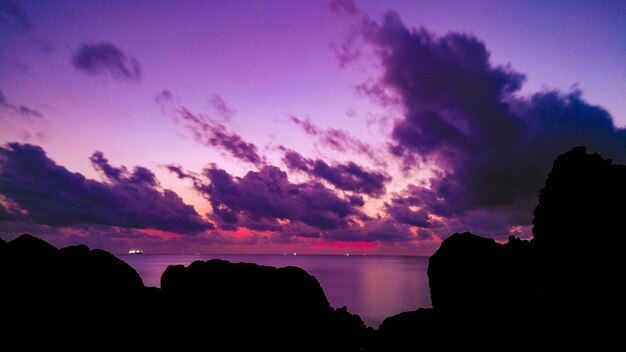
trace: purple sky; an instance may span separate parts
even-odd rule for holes
[[[264,252],[430,254],[450,233],[467,230],[501,239],[512,233],[528,236],[536,195],[555,157],[580,143],[622,163],[626,158],[626,1],[360,1],[320,2],[310,1],[171,1],[167,2],[85,1],[0,1],[0,235],[6,239],[28,230],[60,245],[81,242],[119,252],[138,246],[149,252]]]

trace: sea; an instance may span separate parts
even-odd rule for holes
[[[187,265],[194,261],[200,260],[221,259],[233,262],[247,262],[276,267],[297,266],[315,276],[320,283],[331,305],[336,308],[346,306],[349,312],[358,314],[369,327],[377,328],[385,318],[406,311],[411,311],[421,307],[426,308],[431,306],[427,274],[428,257],[397,256],[329,255],[205,255],[117,255],[123,260],[133,267],[140,275],[145,285],[159,287],[161,275],[168,265]]]

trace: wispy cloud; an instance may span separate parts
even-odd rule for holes
[[[209,100],[210,104],[217,114],[225,120],[230,120],[235,113],[235,110],[231,107],[224,101],[222,97],[214,93]]]
[[[73,66],[78,70],[92,75],[109,73],[113,78],[125,80],[139,81],[142,75],[139,62],[134,57],[128,56],[120,49],[111,43],[105,42],[99,42],[101,43],[82,44],[71,60]]]
[[[316,137],[319,143],[323,146],[335,151],[342,152],[350,151],[367,157],[379,165],[386,165],[385,161],[381,157],[381,151],[377,150],[369,144],[362,141],[352,136],[349,132],[333,128],[324,129],[319,127],[307,118],[301,119],[293,115],[289,115],[289,121],[298,126],[307,134]]]
[[[5,96],[0,89],[0,109],[5,109],[3,110],[8,111],[12,114],[21,116],[26,117],[30,117],[34,118],[43,119],[44,117],[43,113],[29,107],[22,105],[16,105],[8,102]]]

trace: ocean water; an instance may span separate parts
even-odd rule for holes
[[[146,286],[160,286],[160,277],[167,266],[180,264],[187,265],[196,260],[222,259],[234,262],[249,262],[276,267],[293,266],[301,267],[318,279],[332,307],[346,306],[349,312],[358,314],[368,326],[377,328],[386,317],[421,307],[431,307],[427,275],[428,257],[313,255],[153,255],[118,255],[139,273]]]

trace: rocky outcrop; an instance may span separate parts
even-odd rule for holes
[[[596,320],[600,315],[611,314],[620,305],[625,293],[621,279],[625,274],[624,252],[626,236],[626,165],[616,165],[597,154],[588,154],[582,146],[558,157],[544,187],[540,192],[539,203],[534,212],[532,246],[536,250],[542,269],[540,277],[543,308],[559,315],[569,314],[576,307],[576,316],[584,315]]]
[[[431,257],[428,271],[433,308],[403,313],[386,319],[375,335],[365,327],[361,319],[344,308],[332,309],[317,280],[299,268],[289,267],[279,269],[244,263],[235,264],[219,260],[195,262],[188,266],[169,266],[162,277],[162,289],[145,288],[133,269],[107,252],[76,246],[58,249],[35,237],[24,235],[10,242],[0,241],[0,296],[4,321],[10,322],[5,337],[25,330],[31,337],[52,333],[56,340],[71,346],[71,337],[80,336],[83,340],[121,343],[135,339],[142,341],[142,348],[172,346],[182,349],[226,346],[225,350],[251,349],[337,351],[368,350],[387,351],[428,349],[475,348],[505,350],[542,347],[569,347],[591,342],[600,350],[603,343],[614,343],[618,335],[610,325],[621,318],[625,264],[623,258],[626,204],[626,168],[585,152],[584,148],[576,148],[557,159],[541,193],[534,220],[534,240],[526,241],[512,237],[504,244],[468,233],[457,233],[443,241],[438,251]]]
[[[276,268],[247,263],[234,264],[223,260],[199,261],[187,266],[169,266],[162,276],[162,289],[145,287],[136,271],[110,253],[81,245],[57,249],[46,242],[30,235],[22,235],[11,242],[0,241],[0,300],[3,306],[3,319],[11,323],[5,336],[47,336],[62,346],[80,347],[83,341],[102,341],[119,346],[130,341],[141,341],[141,346],[153,348],[168,346],[185,349],[202,347],[228,346],[225,350],[261,348],[273,350],[328,350],[355,351],[364,347],[372,333],[357,315],[350,314],[345,308],[334,309],[330,306],[322,289],[315,277],[296,267]]]
[[[181,265],[168,267],[161,277],[162,292],[171,309],[169,313],[176,320],[184,318],[189,312],[205,317],[202,329],[209,328],[217,337],[232,336],[233,332],[244,333],[250,339],[234,339],[229,346],[235,348],[258,347],[266,341],[280,341],[300,344],[306,340],[306,347],[315,347],[321,349],[331,349],[339,346],[347,350],[356,349],[362,346],[366,332],[365,326],[358,316],[351,315],[345,310],[334,310],[330,305],[317,279],[298,267],[277,268],[247,263],[232,263],[217,259],[204,262],[197,261],[186,267]]]
[[[433,309],[405,313],[386,319],[380,327],[377,336],[377,346],[392,346],[403,340],[405,344],[396,348],[379,348],[379,350],[406,350],[429,346],[436,348],[475,347],[494,349],[533,347],[537,344],[565,347],[592,341],[596,344],[615,340],[617,336],[610,326],[613,318],[617,319],[625,292],[621,280],[626,273],[623,253],[626,224],[623,219],[626,211],[626,166],[613,164],[596,154],[587,154],[585,148],[578,147],[558,157],[540,194],[539,203],[534,212],[534,238],[528,242],[511,236],[505,245],[468,233],[457,233],[444,240],[437,251],[430,259],[428,273]]]

